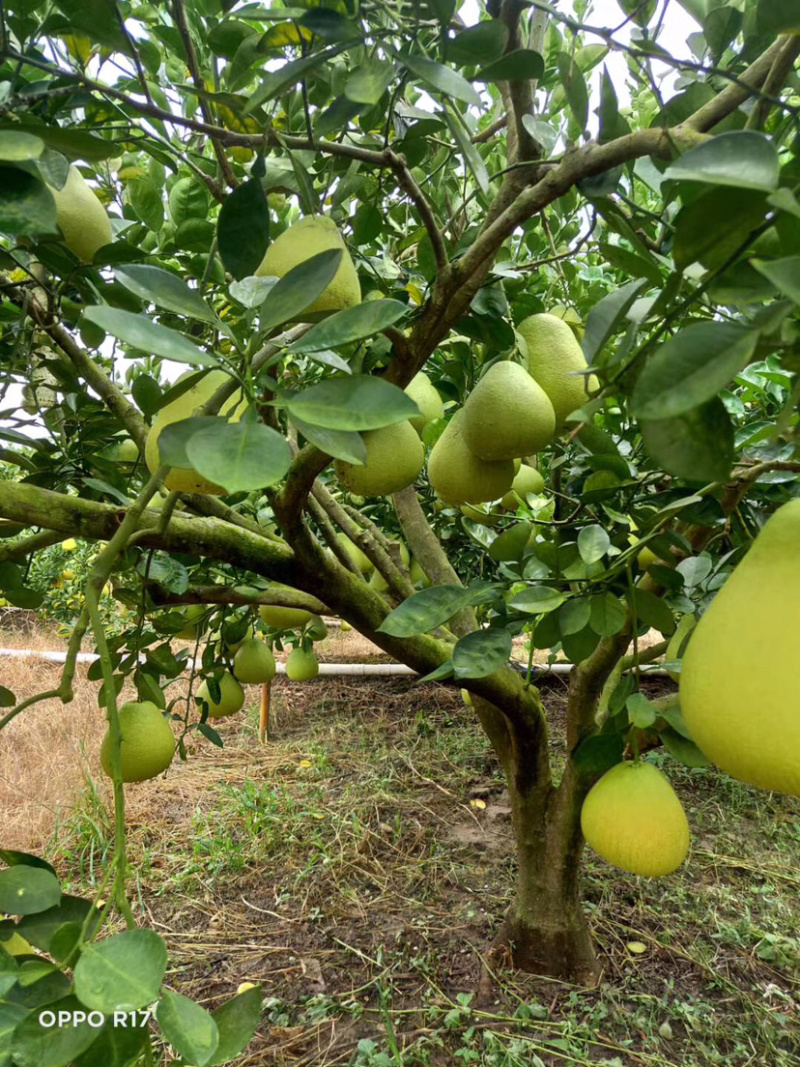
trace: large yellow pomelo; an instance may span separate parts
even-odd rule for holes
[[[464,408],[455,413],[432,449],[428,463],[428,475],[431,486],[439,497],[448,504],[481,503],[495,500],[503,496],[511,486],[514,478],[514,464],[512,459],[489,462],[478,459],[467,446],[463,434]]]
[[[244,704],[245,695],[241,685],[231,673],[225,671],[219,680],[220,698],[218,703],[214,702],[211,696],[206,680],[198,687],[196,695],[208,704],[208,717],[212,719],[227,717],[240,711]]]
[[[751,785],[800,797],[800,671],[797,666],[800,649],[800,498],[781,506],[765,524],[742,561],[733,571],[695,627],[682,662],[680,678],[680,708],[693,739],[707,757],[722,770]]]
[[[366,462],[361,467],[338,459],[334,465],[338,480],[352,493],[362,496],[382,496],[396,492],[412,484],[421,472],[424,462],[424,448],[417,433],[408,420],[389,426],[363,432],[362,437],[366,452]]]
[[[319,670],[318,660],[313,650],[306,651],[299,647],[292,650],[287,658],[286,667],[286,673],[288,678],[293,681],[307,681],[317,677]]]
[[[323,292],[299,317],[304,321],[361,303],[361,291],[357,273],[344,241],[335,223],[325,216],[307,216],[287,229],[271,243],[261,263],[255,272],[257,276],[273,276],[281,278],[292,269],[313,256],[325,251],[339,249],[343,254],[338,268],[331,282]]]
[[[252,638],[243,642],[235,653],[233,665],[233,673],[238,680],[246,684],[262,684],[271,680],[275,676],[276,670],[275,660],[271,649],[264,640],[257,638]]]
[[[109,218],[104,207],[76,167],[70,164],[65,185],[59,190],[52,186],[48,186],[56,204],[57,222],[67,247],[84,263],[91,263],[97,250],[112,241],[112,232]]]
[[[409,420],[417,433],[421,435],[426,425],[442,416],[443,412],[443,403],[440,395],[425,372],[419,371],[411,380],[405,390],[406,394],[416,403],[422,415],[414,417]]]
[[[122,737],[121,752],[122,780],[126,782],[138,782],[155,777],[164,771],[171,764],[175,750],[175,739],[169,723],[159,708],[149,701],[127,703],[120,707],[118,713]],[[100,756],[102,769],[111,778],[111,763],[112,745],[110,731],[107,731],[101,745]]]
[[[267,626],[281,630],[292,629],[298,629],[307,624],[313,617],[313,613],[304,609],[271,605],[260,605],[259,610],[260,618]]]
[[[690,841],[689,827],[684,808],[665,775],[652,764],[644,761],[633,761],[618,764],[605,773],[588,793],[581,811],[581,826],[586,841],[597,854],[609,863],[627,872],[652,877],[662,876],[673,872],[682,864],[688,853]]]
[[[467,399],[463,411],[463,435],[466,445],[475,456],[486,461],[512,459],[535,454],[547,446],[555,433],[555,416],[552,404],[542,388],[522,366],[509,361],[503,361],[493,365],[479,381]]]
[[[230,376],[220,370],[212,370],[197,383],[175,400],[167,404],[157,412],[147,436],[145,458],[149,471],[154,474],[159,465],[158,437],[167,425],[191,417],[197,408],[207,403],[218,389],[230,380]],[[168,490],[186,493],[221,494],[225,492],[224,488],[204,478],[191,468],[172,468],[165,479],[164,484]],[[237,391],[222,407],[220,414],[228,416],[231,421],[238,422],[247,406],[242,398],[241,389]],[[179,377],[175,384],[197,372],[190,370]]]
[[[525,341],[528,349],[528,371],[549,397],[555,414],[557,433],[563,426],[566,418],[573,411],[581,407],[600,386],[596,376],[581,374],[588,366],[581,347],[570,327],[562,318],[546,313],[529,316],[518,325],[517,330]]]

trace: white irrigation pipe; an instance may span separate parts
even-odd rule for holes
[[[419,674],[408,666],[401,664],[335,663],[319,663],[319,676],[409,676]],[[39,658],[55,662],[65,662],[67,653],[58,651],[5,649],[0,648],[0,657],[5,656],[24,658],[28,657]],[[549,673],[558,674],[567,674],[572,670],[573,664],[558,662],[549,666],[533,664],[540,675]],[[667,677],[669,672],[661,668],[642,665],[641,672],[652,676]],[[77,662],[94,662],[99,658],[96,654],[86,653],[77,653]],[[286,674],[285,664],[277,662],[277,674]]]

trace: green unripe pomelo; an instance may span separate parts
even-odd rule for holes
[[[287,658],[286,669],[287,676],[290,680],[299,682],[313,680],[319,674],[319,666],[317,658],[313,651],[306,651],[299,647],[292,650]]]
[[[528,371],[549,397],[554,410],[556,422],[556,433],[561,430],[568,415],[586,402],[590,394],[600,387],[595,375],[587,376],[578,372],[586,370],[588,366],[581,347],[567,322],[555,315],[540,313],[531,316],[522,321],[517,328],[528,348]]]
[[[543,389],[524,368],[513,362],[505,361],[493,365],[479,381],[465,403],[462,426],[464,441],[471,452],[480,459],[490,461],[519,458],[537,453],[549,444],[555,432],[555,416],[552,405]]]
[[[361,300],[360,283],[353,263],[344,241],[335,223],[325,216],[307,216],[284,231],[268,248],[263,260],[255,272],[257,276],[273,276],[281,278],[292,269],[308,259],[324,251],[336,249],[343,253],[339,266],[331,282],[323,292],[299,317],[304,321],[312,320],[326,314],[359,304]]]
[[[800,646],[800,568],[797,561],[800,544],[800,499],[793,499],[779,508],[764,525],[743,560],[736,567],[696,625],[683,658],[680,679],[680,707],[693,740],[713,763],[739,780],[764,789],[800,796],[800,676],[797,665]]]
[[[396,492],[413,483],[420,473],[424,462],[424,447],[409,420],[389,426],[363,432],[362,437],[366,452],[366,463],[362,467],[338,459],[334,465],[338,480],[352,493],[364,496],[381,496]]]
[[[261,684],[271,681],[276,672],[276,665],[272,651],[269,646],[264,640],[257,638],[252,638],[242,643],[235,654],[233,664],[233,673],[238,680],[246,684]]]
[[[524,499],[529,494],[539,495],[544,489],[545,483],[542,475],[537,469],[523,463],[514,478],[510,491],[504,495],[501,501],[501,505],[505,510],[516,511],[520,498]]]
[[[630,873],[652,877],[664,876],[673,872],[684,862],[689,850],[690,838],[688,821],[682,805],[665,775],[652,764],[644,761],[631,761],[617,764],[604,774],[589,792],[582,807],[581,826],[586,841],[598,855],[612,865]]]
[[[208,685],[205,681],[198,687],[196,695],[208,704],[208,718],[213,719],[227,717],[240,711],[244,704],[245,695],[241,685],[231,673],[225,672],[219,680],[220,696],[219,702],[215,703],[211,697]]]
[[[137,782],[153,778],[162,773],[171,764],[175,751],[175,740],[170,725],[158,707],[150,701],[126,703],[119,708],[118,713],[122,738],[121,753],[122,781],[127,782]],[[112,744],[109,729],[102,742],[100,752],[101,765],[106,775],[112,776],[111,764]]]
[[[328,629],[326,624],[322,618],[318,616],[313,616],[311,621],[306,625],[305,633],[314,643],[325,639],[328,635]]]
[[[514,465],[512,459],[489,462],[478,459],[467,446],[463,434],[464,408],[456,412],[432,449],[428,463],[428,473],[430,484],[438,496],[447,503],[455,505],[466,503],[476,504],[495,500],[503,496],[511,486],[514,476]]]
[[[285,607],[274,605],[260,605],[259,610],[260,619],[268,626],[280,630],[298,629],[307,624],[313,617],[313,613],[304,609]]]
[[[60,190],[48,185],[55,202],[58,225],[68,248],[84,263],[91,263],[97,250],[112,241],[111,224],[105,209],[77,168],[71,164],[64,186]]]
[[[442,416],[443,412],[443,406],[442,399],[425,372],[420,371],[412,379],[405,390],[406,394],[416,403],[422,414],[409,420],[417,433],[421,435],[426,425]]]

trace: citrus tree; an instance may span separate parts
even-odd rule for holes
[[[302,652],[297,677],[311,677],[309,619],[334,613],[419,674],[464,688],[507,777],[517,846],[517,891],[499,938],[522,967],[570,979],[596,975],[595,955],[580,899],[581,805],[595,781],[624,757],[663,742],[679,760],[702,761],[673,700],[649,701],[639,692],[639,668],[665,654],[678,619],[707,604],[767,512],[795,495],[800,213],[798,14],[791,0],[610,4],[491,1],[483,11],[451,0],[230,5],[223,0],[175,0],[172,4],[33,2],[5,9],[1,143],[3,461],[17,472],[0,482],[2,595],[13,605],[36,606],[39,595],[26,578],[38,554],[68,537],[97,544],[58,696],[71,699],[75,651],[90,630],[110,733],[103,760],[114,780],[118,831],[112,895],[127,922],[123,766],[117,693],[128,678],[143,701],[218,742],[210,720],[239,707],[230,650],[255,627]],[[638,873],[664,873],[682,860],[689,842],[660,779],[626,807],[592,804],[614,841],[585,827],[600,851]],[[509,663],[513,637],[570,660],[565,766],[550,764],[548,715],[533,670]],[[645,813],[664,830],[669,863],[619,852],[628,818]],[[204,689],[197,702],[185,692],[185,653],[170,648],[174,634],[195,635]],[[677,56],[663,42],[673,12],[695,27]],[[109,635],[100,606],[104,588],[130,615]],[[0,689],[8,722],[32,703]],[[676,675],[687,624],[669,654]],[[646,648],[639,639],[655,628],[664,639]]]

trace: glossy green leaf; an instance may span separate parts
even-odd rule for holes
[[[675,620],[671,610],[662,598],[648,591],[635,586],[634,589],[627,592],[627,599],[632,606],[637,619],[650,627],[658,630],[665,636],[671,635],[675,628]]]
[[[459,586],[432,586],[412,595],[386,616],[378,631],[397,637],[406,637],[424,634],[446,622],[464,608],[482,603],[494,597],[497,588],[493,583],[483,582],[466,588]]]
[[[218,1030],[219,1041],[215,1052],[207,1067],[216,1067],[230,1062],[243,1052],[255,1032],[261,1018],[262,991],[257,987],[245,991],[227,1001],[211,1013]]]
[[[360,43],[360,39],[356,38],[291,61],[285,64],[277,70],[263,75],[261,86],[249,99],[242,110],[242,115],[246,116],[259,107],[285,90],[295,85],[316,68],[323,65],[350,45]]]
[[[596,110],[599,120],[598,143],[603,144],[630,133],[630,127],[627,121],[619,113],[618,101],[613,82],[606,67],[604,67],[601,83],[600,104]]]
[[[29,1014],[26,1008],[16,1004],[0,1003],[0,1067],[8,1067],[11,1063],[11,1044],[12,1036],[16,1028],[25,1018]]]
[[[362,31],[358,24],[346,18],[338,12],[328,7],[317,7],[309,10],[298,20],[299,24],[307,28],[324,40],[339,41],[345,40],[352,42],[360,36]]]
[[[723,186],[705,190],[682,209],[675,219],[673,254],[676,266],[682,270],[692,263],[700,262],[708,269],[715,269],[724,263],[750,240],[750,234],[767,216],[769,206],[764,191]]]
[[[40,1022],[39,1011],[33,1011],[16,1027],[11,1040],[12,1060],[16,1067],[70,1067],[76,1057],[90,1047],[97,1038],[99,1032],[85,1021],[67,1025],[46,1027]],[[69,996],[47,1005],[47,1010],[54,1013],[85,1011],[85,1006],[74,996]]]
[[[498,535],[492,543],[489,550],[490,558],[497,562],[509,562],[521,559],[529,541],[533,526],[530,522],[520,522]]]
[[[419,55],[411,55],[403,53],[397,56],[398,60],[413,74],[432,89],[459,100],[469,105],[480,106],[480,96],[470,84],[456,72],[448,67]]]
[[[74,1060],[71,1067],[134,1067],[140,1063],[137,1056],[144,1048],[149,1036],[149,1025],[136,1025],[128,1015],[127,1021],[128,1025],[124,1027],[114,1024],[113,1016],[107,1018],[104,1026],[98,1031],[96,1040],[88,1049]]]
[[[66,18],[72,33],[82,33],[113,51],[131,55],[131,46],[124,29],[124,25],[115,5],[107,0],[55,0],[55,6]]]
[[[669,754],[681,763],[691,768],[712,767],[711,761],[706,757],[695,743],[689,739],[682,737],[680,733],[670,727],[665,727],[659,730],[659,736]]]
[[[459,66],[491,63],[503,54],[508,38],[508,28],[499,18],[480,22],[459,32],[448,44],[447,58]]]
[[[483,82],[493,82],[517,80],[537,80],[541,78],[544,72],[544,62],[540,54],[530,49],[521,48],[507,53],[483,68],[475,75],[473,80]]]
[[[371,60],[356,68],[349,76],[344,87],[344,93],[347,99],[354,103],[364,105],[374,105],[378,103],[395,76],[395,64],[379,60]]]
[[[456,678],[481,678],[492,674],[506,663],[511,655],[512,645],[511,635],[507,631],[497,628],[489,628],[470,633],[459,639],[452,653],[452,662]]]
[[[219,365],[214,356],[199,349],[181,334],[152,320],[143,313],[139,314],[104,305],[87,307],[83,312],[83,317],[129,345],[155,355],[200,367]]]
[[[6,129],[0,129],[0,161],[13,162],[35,160],[41,156],[45,148],[44,141],[39,137],[29,133]]]
[[[127,195],[131,206],[140,220],[150,229],[156,232],[161,230],[164,220],[164,206],[160,189],[151,180],[144,178],[138,178],[127,183]]]
[[[776,148],[766,136],[757,132],[745,130],[722,133],[688,151],[668,168],[666,177],[673,180],[708,182],[717,185],[729,185],[741,189],[772,191],[778,187],[780,165]]]
[[[167,950],[164,941],[153,931],[142,929],[131,929],[86,945],[75,967],[74,976],[75,991],[82,1004],[93,1010],[104,1012],[119,1010],[131,1011],[146,1007],[158,998],[167,963]]]
[[[714,481],[723,482],[728,479],[734,457],[734,430],[730,417],[720,398],[716,398],[686,413],[668,419],[642,420],[640,429],[649,455],[669,473],[692,481],[709,482]]]
[[[589,622],[593,630],[601,637],[608,637],[613,636],[621,631],[625,623],[627,615],[625,606],[620,599],[609,592],[590,597],[590,617]]]
[[[19,864],[0,871],[0,911],[13,916],[24,916],[44,911],[57,905],[61,898],[61,891],[59,882],[52,872],[43,868]]]
[[[292,419],[298,418],[304,423],[329,429],[364,431],[394,424],[419,415],[418,407],[401,389],[381,379],[367,375],[354,375],[347,377],[331,378],[296,394],[280,394],[279,398]]]
[[[153,303],[177,314],[213,324],[219,329],[227,330],[211,307],[206,303],[196,290],[192,289],[177,275],[161,268],[147,264],[127,264],[115,268],[114,274],[123,285],[142,299]]]
[[[716,396],[751,361],[759,333],[739,324],[708,321],[691,324],[657,349],[647,362],[637,380],[632,399],[632,412],[639,419],[670,418],[685,413]]]
[[[51,194],[43,182],[39,180],[36,176],[14,166],[0,166],[0,231],[7,234],[21,236],[26,235],[53,234],[57,232],[55,203]]]
[[[584,563],[591,564],[596,562],[604,557],[610,546],[610,538],[606,530],[598,525],[592,525],[581,529],[578,535],[577,542],[579,553]]]
[[[5,686],[0,685],[0,708],[6,708],[15,706],[16,702],[16,698],[13,692]]]
[[[574,664],[579,664],[589,657],[594,651],[600,639],[594,630],[588,625],[575,633],[566,634],[562,632],[561,639],[562,649],[568,660]]]
[[[636,691],[627,698],[626,706],[631,724],[639,729],[646,729],[653,725],[657,718],[657,712],[650,700],[643,693]]]
[[[301,434],[312,444],[329,456],[362,466],[366,459],[366,450],[362,437],[358,432],[352,431],[330,429],[312,425],[292,415],[291,421]]]
[[[553,588],[539,585],[529,587],[516,594],[509,602],[509,606],[519,611],[532,614],[538,614],[550,612],[561,605],[566,598],[564,594]]]
[[[619,328],[631,306],[646,286],[646,280],[637,280],[612,291],[593,307],[588,316],[582,346],[587,362],[592,365],[612,334]]]
[[[574,764],[581,772],[598,777],[621,761],[624,749],[624,739],[621,734],[613,733],[603,733],[590,736],[582,742],[574,753],[572,759]]]
[[[12,131],[16,133],[26,133],[39,138],[50,148],[66,156],[69,160],[80,159],[90,162],[98,162],[111,157],[118,153],[118,145],[113,141],[98,137],[86,130],[74,127],[66,128],[24,120],[19,122],[0,121],[0,131]]]
[[[191,437],[185,448],[191,467],[210,480],[224,487],[229,494],[271,486],[281,480],[290,466],[292,455],[287,441],[280,433],[262,423],[248,419],[230,423],[217,420]]]
[[[489,192],[490,186],[487,168],[479,151],[463,127],[461,117],[451,112],[449,108],[445,107],[444,116],[461,152],[481,191],[486,196]]]
[[[398,322],[410,309],[400,301],[389,299],[382,299],[363,303],[336,312],[315,325],[301,338],[292,345],[293,350],[298,353],[307,353],[340,346],[374,336]]]
[[[766,34],[793,33],[800,33],[800,10],[795,0],[758,0],[757,17],[758,32]]]
[[[41,857],[17,850],[7,849],[0,848],[0,860],[9,866],[16,866],[20,865],[39,868],[50,872],[53,876],[57,878],[57,873],[54,867]]]
[[[725,50],[738,35],[742,27],[743,19],[742,12],[731,6],[713,6],[703,22],[703,31],[715,62],[718,62]]]
[[[239,185],[226,199],[219,213],[217,227],[218,251],[225,267],[237,280],[255,273],[266,253],[269,242],[270,218],[267,200],[260,179],[253,178]]]
[[[287,272],[269,292],[260,309],[259,320],[262,330],[268,331],[294,319],[315,301],[326,289],[336,273],[343,255],[342,249],[329,249],[309,258]]]
[[[585,130],[588,120],[588,109],[589,99],[584,77],[573,57],[563,52],[557,56],[557,65],[560,79],[573,117],[581,130]]]
[[[156,1008],[156,1019],[165,1038],[186,1062],[197,1067],[204,1067],[212,1058],[217,1048],[219,1039],[216,1023],[208,1011],[188,997],[166,990]]]
[[[77,923],[83,924],[93,909],[89,901],[75,896],[63,895],[57,905],[35,914],[30,914],[23,918],[18,925],[19,934],[32,945],[44,952],[50,953],[53,938],[59,929],[66,924]],[[90,936],[96,927],[96,921],[87,925]]]
[[[751,260],[752,265],[763,277],[767,279],[785,296],[800,306],[800,255],[770,261],[757,259]]]
[[[590,602],[586,597],[574,596],[564,602],[558,610],[559,629],[561,634],[567,636],[579,633],[590,623]]]

